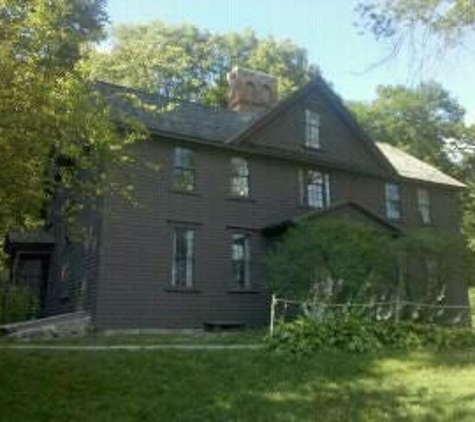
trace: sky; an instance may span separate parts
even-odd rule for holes
[[[377,41],[369,34],[363,34],[355,24],[359,17],[354,10],[357,0],[132,0],[108,0],[108,12],[112,24],[143,22],[157,19],[171,24],[188,23],[215,33],[238,31],[248,28],[254,29],[259,36],[271,35],[277,39],[289,39],[308,51],[309,61],[319,66],[324,76],[345,100],[372,100],[376,95],[376,86],[400,84],[412,86],[424,80],[432,79],[441,83],[467,110],[468,122],[475,122],[475,87],[473,81],[475,66],[475,53],[463,50],[451,55],[435,56],[422,71],[414,69],[408,56],[403,54],[378,66],[372,66],[387,55],[389,47]]]

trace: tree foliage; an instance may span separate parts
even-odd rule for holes
[[[393,289],[396,283],[394,275],[394,253],[390,237],[364,225],[341,220],[328,220],[323,222],[301,224],[290,230],[283,239],[269,255],[267,260],[269,277],[275,293],[286,298],[293,298],[341,303],[347,301],[356,300]]]
[[[97,189],[105,175],[99,171],[99,163],[107,159],[119,159],[123,145],[109,117],[109,113],[77,67],[84,46],[101,38],[106,17],[102,0],[34,0],[30,1],[10,0],[0,0],[0,154],[2,165],[0,176],[0,235],[10,226],[24,227],[38,222],[45,203],[57,186],[73,190],[78,194]],[[78,175],[86,169],[93,170],[89,174],[90,184]]]
[[[448,285],[453,281],[467,282],[473,265],[462,237],[454,233],[441,232],[428,228],[416,229],[406,232],[402,236],[394,237],[363,224],[340,219],[328,219],[323,221],[306,223],[297,226],[289,231],[270,253],[267,259],[269,277],[274,292],[282,297],[307,301],[334,303],[366,302],[376,298],[406,297],[412,300],[431,304],[445,299],[444,293]],[[404,275],[404,283],[401,285],[400,270]],[[427,268],[426,263],[434,263],[433,267]]]
[[[377,39],[384,39],[392,41],[395,47],[400,46],[405,42],[418,42],[426,46],[428,42],[432,40],[445,48],[460,46],[468,36],[473,36],[475,29],[475,3],[471,0],[363,0],[358,5],[357,10],[365,28],[375,35]]]
[[[240,33],[231,33],[216,35],[189,25],[174,26],[159,22],[139,24],[124,24],[113,28],[110,41],[111,49],[90,50],[89,59],[85,61],[84,67],[93,78],[143,89],[175,98],[204,101],[210,104],[225,105],[227,89],[226,75],[234,65],[238,65],[270,73],[278,78],[278,87],[280,96],[285,96],[306,83],[316,70],[308,61],[306,51],[288,40],[278,41],[272,37],[258,38],[253,30],[246,30]]]
[[[370,103],[354,102],[349,104],[352,110],[363,127],[375,141],[389,143],[400,148],[417,157],[446,171],[454,172],[456,165],[455,158],[459,159],[461,154],[471,151],[470,147],[475,146],[475,139],[473,129],[466,126],[464,121],[465,109],[441,85],[435,82],[424,82],[414,88],[399,86],[378,86],[376,99]]]

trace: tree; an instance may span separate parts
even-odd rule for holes
[[[414,88],[410,88],[402,86],[380,86],[377,90],[377,98],[370,103],[354,102],[349,104],[352,110],[363,127],[375,141],[388,143],[401,148],[415,156],[453,174],[457,174],[457,163],[466,154],[471,154],[472,148],[475,144],[474,130],[464,124],[465,110],[440,84],[433,82],[425,82]]]
[[[475,28],[475,3],[471,0],[363,0],[358,3],[357,10],[364,28],[369,31],[379,40],[390,41],[393,53],[399,51],[405,44],[423,54],[429,45],[446,51],[462,46],[464,41],[474,34]],[[420,60],[420,56],[415,58]]]
[[[259,39],[251,29],[240,33],[232,33],[221,35],[214,35],[190,25],[174,26],[158,22],[151,23],[119,25],[112,30],[111,39],[112,47],[107,51],[94,49],[90,50],[88,59],[83,65],[92,78],[144,89],[171,97],[195,101],[199,100],[213,105],[225,105],[227,89],[226,75],[233,66],[238,65],[270,73],[278,78],[278,86],[280,97],[285,96],[306,83],[316,71],[315,67],[309,65],[306,51],[289,41],[278,41],[271,37]]]
[[[98,165],[108,159],[119,161],[123,156],[123,143],[109,117],[109,113],[77,67],[84,46],[101,38],[106,19],[103,0],[34,0],[25,2],[20,0],[0,0],[0,154],[3,169],[0,173],[0,237],[10,227],[25,227],[39,222],[45,203],[56,187],[73,190],[75,194],[90,194],[92,189],[96,192],[105,178],[105,174]],[[89,169],[88,183],[80,174]]]

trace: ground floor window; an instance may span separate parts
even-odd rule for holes
[[[249,234],[237,233],[232,234],[232,255],[233,277],[234,284],[239,288],[249,288],[251,283],[250,280],[251,275],[250,272],[250,238]]]
[[[172,285],[178,287],[193,287],[194,260],[194,253],[195,231],[192,229],[180,227],[174,229],[173,252],[173,264]]]

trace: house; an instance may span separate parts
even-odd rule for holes
[[[131,147],[138,161],[116,175],[117,181],[134,185],[138,207],[119,195],[106,194],[96,209],[87,211],[81,220],[87,234],[85,241],[77,242],[68,237],[68,226],[57,217],[50,217],[46,230],[29,234],[9,233],[5,248],[11,257],[11,277],[14,282],[33,284],[40,294],[42,316],[84,310],[90,313],[97,329],[168,328],[198,328],[211,321],[233,321],[250,326],[264,325],[268,320],[269,290],[265,280],[265,253],[270,239],[289,222],[329,215],[360,219],[384,230],[396,231],[427,225],[449,231],[459,231],[461,219],[459,197],[464,185],[431,166],[389,145],[375,143],[363,132],[339,98],[322,78],[318,77],[283,101],[276,101],[275,78],[259,72],[236,68],[230,74],[229,109],[221,109],[182,101],[160,113],[134,107],[126,98],[132,93],[145,104],[161,107],[167,102],[162,98],[120,86],[99,82],[97,87],[114,112],[118,122],[125,115],[140,119],[149,130],[150,138]],[[468,305],[467,292],[464,280],[454,280],[447,292],[449,304]],[[146,160],[159,164],[158,173],[144,164]]]

